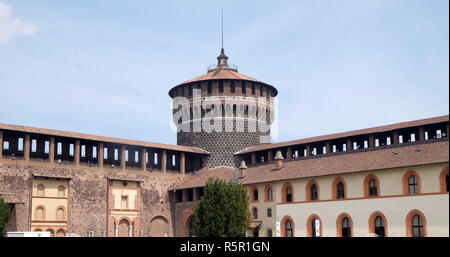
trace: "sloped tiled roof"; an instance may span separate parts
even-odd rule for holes
[[[238,181],[244,184],[252,184],[312,177],[379,170],[389,169],[449,162],[449,144],[448,140],[441,140],[439,141],[411,144],[404,146],[390,147],[347,153],[333,154],[302,159],[292,159],[288,161],[284,161],[283,166],[280,170],[276,170],[276,162],[272,162],[247,168],[247,176]],[[236,169],[231,167],[207,170],[193,177],[188,180],[173,187],[172,190],[179,189],[200,187],[204,186],[209,177],[218,177],[228,181],[235,178]]]

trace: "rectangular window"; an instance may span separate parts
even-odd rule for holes
[[[45,141],[44,149],[44,153],[47,154],[49,153],[49,141]]]
[[[242,94],[246,94],[246,87],[245,82],[242,82]]]
[[[231,90],[230,88],[231,92],[231,93],[235,93],[235,82],[233,81],[231,81]]]
[[[126,196],[122,196],[121,199],[121,209],[128,209],[128,197]]]
[[[118,149],[114,149],[114,159],[115,161],[119,160],[119,154]]]
[[[252,84],[252,95],[255,95],[255,86],[256,85]]]
[[[154,153],[154,164],[157,165],[158,163],[158,153]]]
[[[104,148],[104,149],[103,152],[104,150],[103,156],[104,154],[104,160],[108,159],[108,148]]]
[[[388,137],[386,139],[386,145],[391,145],[391,139],[392,138]]]
[[[18,151],[23,151],[23,138],[18,138]]]
[[[135,162],[138,163],[139,161],[139,152],[137,151],[135,151]]]
[[[59,142],[57,144],[57,155],[62,155],[62,144],[63,143]]]
[[[219,93],[223,93],[224,91],[223,81],[219,81]]]
[[[97,158],[97,147],[95,146],[93,146],[92,157],[93,158]]]
[[[84,158],[86,157],[86,146],[85,145],[81,145],[81,157]]]
[[[207,86],[207,90],[209,95],[212,94],[212,83],[210,82],[208,82]]]
[[[128,150],[125,150],[125,161],[128,161]]]
[[[74,146],[75,145],[71,144],[69,146],[69,156],[74,156]]]
[[[36,151],[37,145],[37,141],[38,140],[35,139],[31,140],[31,152],[35,153]]]
[[[194,193],[193,195],[193,189],[191,188],[192,189],[188,189],[188,201],[191,202],[193,201],[193,197]]]
[[[442,138],[442,131],[441,130],[437,130],[436,133],[436,138]]]
[[[172,166],[176,166],[176,156],[174,155],[172,155]]]
[[[5,150],[9,150],[9,142],[8,141],[4,141],[3,144],[3,149]]]
[[[399,142],[400,144],[403,143],[403,135],[400,135],[399,138]]]
[[[267,232],[267,237],[272,237],[272,229],[268,229]]]
[[[411,142],[415,142],[416,141],[414,132],[413,134],[410,135],[410,140]]]
[[[264,88],[261,84],[260,87],[260,96],[262,97],[263,96],[263,92]]]

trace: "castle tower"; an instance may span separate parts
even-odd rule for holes
[[[205,161],[205,166],[209,168],[220,166],[226,166],[237,167],[239,160],[235,158],[234,153],[245,148],[265,143],[271,143],[270,132],[270,126],[273,120],[273,99],[278,93],[275,87],[242,74],[238,73],[237,67],[228,63],[228,58],[222,48],[216,65],[209,66],[207,73],[175,86],[169,91],[169,95],[173,100],[173,121],[177,127],[177,144],[182,145],[198,147],[210,152],[209,156]]]

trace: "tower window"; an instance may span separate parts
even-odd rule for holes
[[[252,84],[252,95],[255,95],[255,86],[256,85]]]
[[[210,82],[208,82],[207,88],[209,96],[211,93],[212,95],[212,83]]]
[[[219,93],[223,93],[224,91],[223,81],[219,81]]]
[[[246,87],[245,82],[242,82],[242,94],[246,94]]]
[[[235,93],[235,82],[233,81],[231,81],[231,88],[230,86],[231,93]]]

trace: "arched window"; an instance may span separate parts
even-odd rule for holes
[[[317,197],[317,187],[314,183],[312,186],[311,184],[311,200],[315,200],[319,199]]]
[[[36,206],[35,220],[42,221],[46,220],[45,219],[45,208],[42,206],[38,206],[37,208]]]
[[[288,187],[286,190],[286,201],[288,202],[292,202],[292,192],[291,187]]]
[[[378,195],[377,184],[375,180],[376,179],[371,179],[369,182],[369,196],[376,196]]]
[[[322,227],[321,225],[322,223],[318,215],[314,214],[312,216],[311,214],[307,220],[307,236],[310,237],[320,237],[322,234]]]
[[[56,220],[59,221],[63,221],[65,218],[65,212],[63,207],[58,207],[56,213]]]
[[[353,223],[351,218],[348,214],[344,213],[342,213],[337,219],[337,223],[336,221],[337,227],[337,236],[340,237],[351,237],[353,233],[352,231],[353,229]]]
[[[375,197],[379,195],[380,194],[379,189],[379,183],[378,179],[375,175],[371,174],[370,174],[365,178],[364,183],[364,189],[365,197]]]
[[[343,218],[341,225],[342,233],[342,237],[351,237],[351,225],[349,220],[346,216],[345,218]]]
[[[269,185],[268,184],[265,188],[265,201],[272,201],[273,199],[273,194],[272,187]]]
[[[193,216],[191,216],[191,218],[189,220],[189,237],[193,237],[195,234],[195,229],[193,223]]]
[[[319,199],[319,194],[318,185],[316,181],[314,180],[312,180],[307,184],[306,189],[306,194],[307,200],[314,201]]]
[[[65,233],[66,234],[64,230],[63,229],[59,229],[56,234],[57,237],[65,237]]]
[[[341,199],[345,198],[345,193],[344,184],[342,182],[338,182],[337,187],[337,199]]]
[[[414,194],[418,193],[418,186],[416,177],[413,175],[411,175],[408,179],[408,190],[409,194]]]
[[[374,223],[375,233],[376,234],[380,237],[385,237],[385,227],[384,220],[379,216],[378,215],[375,219]]]
[[[342,178],[338,177],[333,182],[333,198],[336,199],[344,199],[346,194],[346,186],[345,182]]]
[[[282,193],[282,202],[293,202],[293,188],[291,184],[287,182],[287,183],[284,184],[281,191]]]
[[[258,200],[258,191],[256,187],[254,185],[251,189],[251,202],[257,202]]]
[[[411,171],[406,172],[403,178],[403,191],[405,195],[412,194],[420,194],[420,177],[416,172],[411,170]]]
[[[269,208],[267,210],[267,217],[272,217],[272,210],[273,209]]]
[[[255,206],[252,210],[253,219],[257,219],[258,217],[258,211],[256,207]]]
[[[44,185],[40,184],[39,186],[38,184],[37,191],[37,196],[39,196],[44,197],[45,195],[45,189]]]
[[[65,197],[65,187],[61,185],[61,186],[58,187],[58,197]]]
[[[412,210],[414,211],[409,212],[406,218],[407,236],[412,237],[425,237],[426,235],[426,221],[425,217],[422,212],[421,212],[417,210]]]
[[[424,235],[424,230],[423,221],[419,214],[418,216],[417,214],[412,217],[412,225],[411,223],[412,229],[412,236],[415,237],[423,237]]]
[[[280,223],[281,236],[284,237],[294,237],[294,229],[295,225],[292,218],[289,216],[284,216]]]
[[[449,173],[449,167],[445,168],[441,171],[440,178],[441,191],[442,193],[449,192]]]
[[[387,222],[386,218],[382,212],[376,211],[377,212],[372,213],[369,219],[369,233],[371,233],[371,236],[383,237],[387,237]]]
[[[50,237],[54,237],[54,231],[51,229],[46,230],[49,232],[50,232]]]

